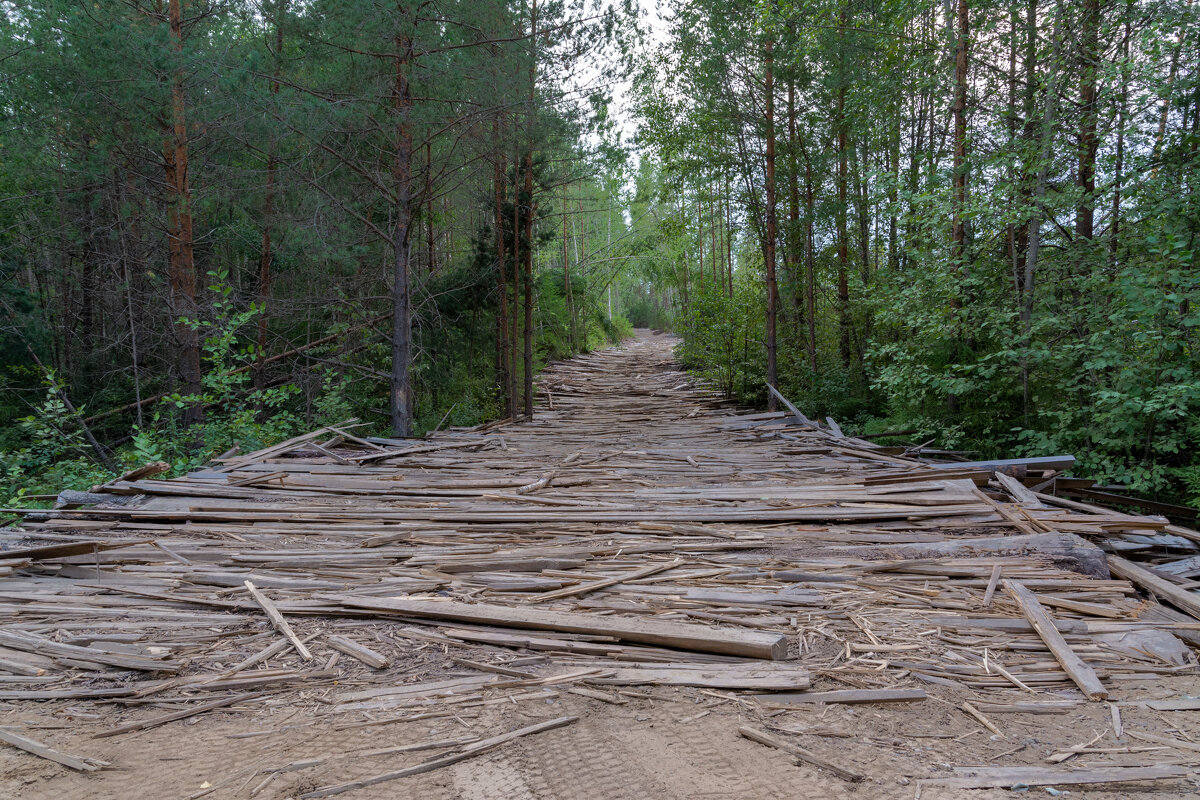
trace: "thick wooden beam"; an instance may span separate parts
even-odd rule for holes
[[[1102,700],[1108,698],[1108,692],[1099,679],[1093,669],[1082,660],[1071,648],[1057,629],[1052,618],[1030,590],[1017,581],[1004,579],[1001,584],[1018,606],[1026,618],[1071,679],[1090,700]]]
[[[330,596],[346,606],[393,613],[397,615],[421,619],[434,619],[535,630],[544,630],[610,636],[619,640],[694,651],[776,660],[783,660],[787,654],[787,636],[765,632],[712,627],[697,624],[575,612],[562,612],[488,604],[471,604],[454,601],[411,600],[399,597],[385,598]]]
[[[991,472],[1007,467],[1024,467],[1028,469],[1045,469],[1066,470],[1072,468],[1077,460],[1071,455],[1060,455],[1058,456],[1023,458],[968,462],[948,462],[925,465],[930,468],[939,469],[961,470],[968,469],[985,469]]]
[[[1174,606],[1200,620],[1200,598],[1192,592],[1175,585],[1145,568],[1116,555],[1108,555],[1109,567],[1112,573],[1133,583],[1161,600]]]

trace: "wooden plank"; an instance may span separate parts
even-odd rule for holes
[[[1200,711],[1200,698],[1181,698],[1177,699],[1151,700],[1145,703],[1146,707],[1161,711]]]
[[[182,710],[144,720],[123,725],[116,728],[94,734],[92,738],[105,738],[158,726],[169,722],[187,718],[212,710],[236,704],[242,702],[262,697],[263,693],[251,693],[225,698]]]
[[[58,642],[18,630],[0,631],[0,646],[45,656],[60,661],[65,659],[144,671],[176,672],[182,667],[179,663],[163,660],[162,661],[138,655],[108,652],[88,647],[81,647]]]
[[[1192,592],[1177,586],[1147,569],[1118,556],[1109,554],[1107,560],[1111,572],[1133,583],[1161,600],[1174,606],[1200,620],[1200,598]]]
[[[110,541],[88,541],[63,544],[39,546],[0,551],[0,555],[6,560],[22,558],[26,559],[37,560],[90,554],[95,552],[104,551],[152,543],[151,539],[134,540],[114,542]]]
[[[1134,767],[1111,767],[1081,770],[1068,770],[1050,767],[1003,767],[990,772],[981,770],[978,775],[925,779],[918,781],[919,786],[959,789],[994,788],[1006,788],[1022,784],[1026,786],[1061,786],[1152,781],[1183,777],[1187,775],[1186,768],[1169,765]]]
[[[368,787],[396,779],[424,773],[457,763],[493,749],[515,739],[565,726],[577,721],[579,717],[567,716],[538,723],[507,733],[481,740],[473,744],[468,745],[460,752],[431,759],[410,767],[342,784],[327,786],[299,795],[300,800],[310,800],[338,795],[345,792]]]
[[[1021,506],[1031,509],[1040,509],[1046,507],[1038,497],[1018,480],[1002,472],[993,473],[995,478]]]
[[[817,428],[817,423],[807,417],[772,385],[768,382],[766,385],[770,393],[783,404],[788,409],[799,424],[810,426]]]
[[[98,770],[103,766],[107,766],[108,762],[67,754],[54,749],[42,743],[0,727],[0,740],[24,751],[55,762],[74,770],[85,772],[90,772]]]
[[[826,703],[849,704],[923,701],[928,697],[924,689],[859,689],[816,692],[762,694],[755,697],[761,703],[772,705],[788,705]]]
[[[1026,618],[1071,679],[1089,699],[1098,700],[1107,699],[1108,693],[1093,669],[1084,662],[1071,648],[1057,629],[1052,618],[1030,590],[1019,582],[1005,578],[1002,582],[1003,587],[1016,603]]]
[[[545,630],[611,636],[619,640],[696,651],[777,660],[786,659],[788,642],[784,635],[754,631],[717,628],[698,624],[571,612],[560,612],[486,604],[470,604],[454,601],[412,600],[398,597],[378,598],[343,596],[327,596],[349,607],[388,612],[417,619],[434,619],[535,630]]]
[[[1055,456],[990,460],[986,461],[937,463],[925,465],[929,468],[936,469],[963,470],[985,469],[991,472],[1008,467],[1024,467],[1028,469],[1046,469],[1067,470],[1074,466],[1076,459],[1071,454]]]
[[[586,594],[596,590],[647,577],[673,568],[685,563],[681,558],[670,562],[655,564],[636,571],[611,578],[549,592],[530,598],[529,602],[533,603]]]
[[[269,618],[275,629],[289,640],[294,648],[304,661],[312,660],[312,654],[295,633],[271,600],[261,593],[250,580],[245,580],[244,585],[254,599],[262,608]]]
[[[337,636],[328,636],[325,640],[328,645],[334,649],[351,656],[376,669],[385,668],[388,664],[387,657],[371,649],[345,638]]]
[[[741,726],[737,729],[741,736],[751,740],[780,750],[793,756],[799,761],[828,771],[849,782],[861,782],[864,776],[844,768],[795,744],[791,743],[769,733],[745,726]]]
[[[790,691],[807,689],[811,684],[808,670],[797,666],[772,662],[767,664],[638,664],[627,667],[623,665],[611,671],[609,675],[587,679],[589,684],[692,686],[709,688],[766,691]]]

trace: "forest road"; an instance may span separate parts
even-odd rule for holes
[[[1109,705],[1083,701],[1003,592],[982,601],[993,562],[1004,564],[1004,576],[1070,587],[1076,608],[1132,608],[1114,582],[1092,581],[1019,551],[982,560],[923,558],[869,561],[854,547],[926,547],[971,534],[993,536],[1009,523],[955,482],[911,482],[914,467],[865,443],[736,408],[694,381],[674,362],[670,335],[641,331],[624,345],[551,365],[542,376],[534,420],[446,431],[424,442],[374,443],[326,430],[186,478],[111,489],[145,495],[133,506],[51,519],[39,531],[131,540],[127,547],[39,562],[0,580],[0,631],[33,633],[46,656],[1,647],[0,726],[61,752],[108,763],[82,771],[0,744],[0,797],[45,800],[73,798],[420,798],[424,800],[714,800],[912,798],[918,779],[950,775],[950,765],[1044,768],[1045,757],[1102,736],[1114,725]],[[1196,678],[1161,675],[1072,635],[1073,644],[1101,669],[1128,730],[1163,730],[1161,717],[1134,700],[1200,693]],[[811,685],[811,691],[899,692],[905,702],[787,704],[756,692]],[[1078,756],[1081,763],[1126,766],[1177,762],[1188,754],[1110,740],[1105,755]],[[305,662],[243,585],[250,579],[313,654]],[[770,659],[724,656],[726,640],[781,642]],[[1036,686],[1031,696],[975,661],[984,649]],[[807,762],[738,734],[744,726],[768,732],[811,754]],[[938,619],[957,613],[982,615],[1004,627],[963,634]],[[563,723],[472,755],[473,743],[553,720]],[[1177,797],[1184,785],[1176,779],[1138,784],[1139,798]],[[159,659],[178,671],[163,678],[137,660],[121,668],[88,660]],[[694,637],[664,648],[643,630],[654,624]],[[1075,798],[1121,798],[1120,787],[1071,787]],[[469,616],[484,613],[542,620],[496,627]],[[962,708],[964,700],[983,705],[999,736]],[[962,798],[965,792],[928,786],[925,799]],[[1019,701],[1042,703],[1043,714],[1001,707]],[[812,763],[822,761],[863,777],[858,783]],[[965,793],[973,800],[1008,796],[992,789]]]

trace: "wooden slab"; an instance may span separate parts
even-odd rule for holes
[[[572,612],[562,612],[487,604],[471,604],[454,601],[411,600],[406,598],[371,598],[329,596],[349,607],[388,612],[417,619],[436,619],[535,630],[543,630],[611,636],[619,640],[695,651],[776,660],[787,658],[787,636],[756,631],[712,627],[697,624]]]

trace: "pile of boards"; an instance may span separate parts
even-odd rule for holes
[[[355,724],[454,713],[455,709],[539,699],[563,691],[613,704],[626,702],[619,687],[671,684],[734,693],[767,709],[821,702],[917,702],[934,686],[964,688],[983,696],[969,711],[989,727],[993,715],[1025,707],[1065,707],[1107,697],[1114,686],[1195,671],[1200,629],[1198,534],[1165,519],[1103,509],[1036,491],[1070,460],[934,463],[808,419],[797,411],[745,414],[694,383],[672,361],[668,338],[643,335],[625,347],[554,365],[543,375],[535,420],[443,432],[419,441],[366,438],[352,419],[174,480],[156,480],[154,465],[93,490],[86,504],[32,514],[0,535],[0,702],[60,701],[129,709],[173,703],[178,710],[112,725],[103,735],[120,735],[222,708],[253,707],[320,695],[324,711]],[[72,768],[101,768],[78,758]]]

